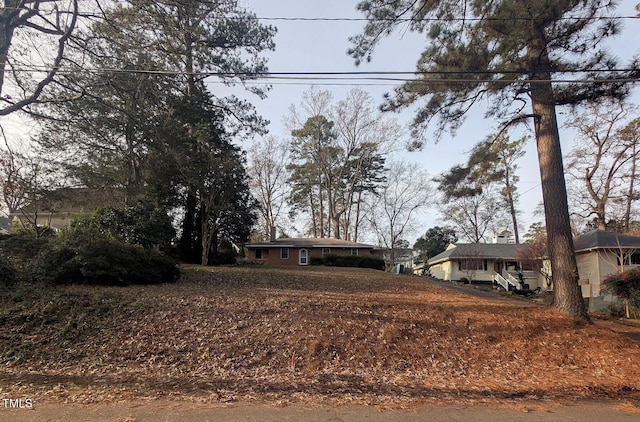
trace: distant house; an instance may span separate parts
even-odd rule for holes
[[[56,230],[60,230],[68,226],[71,220],[80,215],[90,214],[99,207],[116,206],[124,202],[124,192],[112,189],[62,188],[44,194],[38,201],[27,204],[20,209],[10,214],[10,218],[18,220],[27,225],[36,224],[40,227],[48,227]]]
[[[0,217],[0,234],[6,234],[10,232],[10,222],[11,222],[10,218],[6,217]]]
[[[518,245],[511,243],[505,243],[469,244],[459,243],[450,245],[446,250],[428,260],[429,272],[433,277],[447,281],[457,281],[464,280],[484,282],[494,282],[499,276],[501,281],[510,280],[512,285],[527,283],[532,289],[541,285],[536,269],[528,267],[526,262],[522,262],[519,256],[519,249],[528,248],[526,244]],[[520,272],[523,277],[522,283],[519,276]],[[520,289],[525,286],[519,285]]]
[[[312,257],[322,257],[330,254],[337,255],[382,256],[382,251],[372,245],[338,239],[324,238],[280,238],[276,239],[272,234],[272,240],[264,242],[257,242],[246,245],[248,252],[247,260],[251,262],[259,262],[268,265],[303,266],[309,265]]]
[[[582,291],[583,297],[588,298],[599,297],[601,281],[609,275],[640,266],[640,236],[636,236],[601,230],[594,230],[574,238],[574,245],[579,275],[579,281]]]

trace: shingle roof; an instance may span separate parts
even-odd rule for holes
[[[588,251],[588,250],[608,248],[640,248],[640,237],[608,231],[600,230],[593,230],[574,238],[574,248],[576,252]]]
[[[514,244],[456,244],[451,246],[446,250],[428,260],[428,264],[432,265],[449,260],[456,259],[495,259],[514,260],[518,259],[518,249],[529,247],[525,244],[518,245]]]
[[[273,241],[257,242],[246,245],[249,248],[287,247],[315,247],[332,248],[330,247],[339,248],[374,248],[373,245],[343,240],[342,239],[320,238],[280,238]]]

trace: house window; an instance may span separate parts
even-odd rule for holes
[[[262,256],[262,249],[256,249],[255,252],[255,259],[260,259],[264,258]]]
[[[358,249],[356,248],[352,248],[351,251],[351,255],[353,255],[357,256],[358,254]]]
[[[299,265],[307,265],[308,263],[308,251],[305,249],[301,249],[299,252]]]
[[[288,259],[289,257],[289,248],[281,248],[281,259]]]
[[[507,271],[517,271],[519,268],[518,262],[514,261],[506,261],[505,266]]]
[[[623,258],[624,260],[624,264],[622,265],[640,265],[640,253],[634,253],[630,255],[624,254]],[[618,265],[621,265],[621,258],[619,255],[617,258]]]
[[[459,270],[464,271],[486,271],[487,267],[487,263],[486,260],[478,259],[467,259],[459,261]]]
[[[331,253],[331,249],[329,248],[322,248],[322,255],[323,257],[329,255]]]
[[[534,264],[533,262],[527,261],[523,261],[521,267],[523,272],[524,271],[535,271]]]

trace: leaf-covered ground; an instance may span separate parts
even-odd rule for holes
[[[218,402],[258,400],[273,403],[343,404],[348,403],[401,406],[424,402],[492,401],[498,399],[538,401],[614,397],[636,401],[640,396],[640,330],[602,320],[590,325],[579,324],[548,307],[506,297],[483,298],[457,292],[417,277],[388,275],[377,271],[310,268],[289,270],[258,267],[183,269],[183,276],[177,284],[118,288],[69,286],[54,289],[21,287],[0,293],[0,397],[28,397],[35,400],[88,403],[137,398],[167,398],[194,401]]]

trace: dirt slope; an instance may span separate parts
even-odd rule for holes
[[[415,277],[395,276],[367,270],[234,268],[188,268],[180,282],[172,285],[117,288],[64,287],[52,292],[42,288],[23,288],[3,292],[0,298],[0,393],[4,397],[87,403],[160,397],[190,401],[213,402],[264,400],[272,403],[408,405],[425,402],[491,401],[497,399],[555,400],[612,397],[626,399],[634,404],[640,395],[640,345],[637,336],[639,330],[602,322],[591,325],[579,324],[548,307],[503,297],[481,298],[456,292]]]

